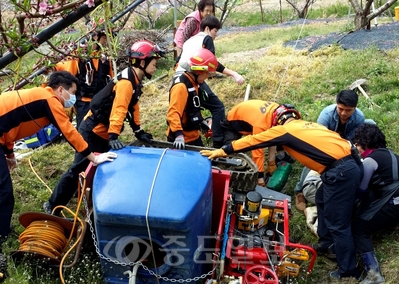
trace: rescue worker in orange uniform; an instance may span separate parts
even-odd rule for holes
[[[62,70],[68,71],[77,77],[79,81],[76,96],[76,101],[75,105],[77,129],[78,129],[81,122],[89,109],[90,102],[94,95],[104,88],[109,80],[113,78],[113,74],[111,61],[103,55],[101,50],[107,43],[107,37],[104,31],[98,31],[92,35],[92,39],[94,42],[92,46],[92,51],[89,59],[75,58],[68,60],[59,62],[54,68],[59,71]],[[83,41],[82,45],[83,48],[87,48],[87,41]]]
[[[166,119],[168,124],[168,128],[166,132],[167,137],[167,141],[174,143],[174,148],[180,149],[184,149],[186,144],[199,146],[203,146],[200,134],[201,129],[206,132],[209,128],[201,114],[201,105],[200,100],[199,85],[205,82],[210,74],[216,72],[218,62],[214,54],[206,48],[200,48],[194,52],[188,57],[187,61],[179,63],[182,68],[186,71],[173,79],[173,83],[169,93],[169,106]]]
[[[351,219],[356,191],[359,187],[363,168],[359,155],[355,147],[351,145],[349,141],[340,137],[338,133],[334,132],[319,124],[300,120],[300,113],[291,105],[280,105],[274,113],[272,123],[273,127],[261,133],[254,135],[249,135],[224,146],[220,149],[214,150],[202,150],[201,153],[211,159],[219,157],[225,157],[229,154],[273,146],[281,145],[293,157],[305,166],[320,173],[323,183],[316,193],[316,200],[319,222],[317,232],[319,236],[319,241],[315,248],[318,254],[328,253],[329,248],[334,247],[339,270],[329,272],[330,278],[337,279],[348,277],[360,277],[359,273],[356,268],[355,248],[351,228]]]
[[[152,135],[144,131],[140,126],[140,110],[138,102],[142,92],[142,81],[146,76],[149,80],[156,71],[157,60],[163,55],[163,51],[156,45],[150,41],[140,40],[133,44],[128,52],[131,62],[131,66],[124,69],[118,77],[119,79],[115,85],[108,85],[99,93],[93,99],[91,108],[79,127],[79,131],[86,140],[93,151],[98,152],[105,152],[110,149],[117,150],[124,147],[123,142],[119,140],[119,136],[123,130],[125,118],[129,120],[129,124],[133,131],[137,139],[151,143]],[[72,197],[77,189],[80,172],[85,171],[90,161],[76,152],[74,162],[67,172],[65,172],[55,188],[49,200],[44,203],[43,207],[46,212],[52,212],[53,208],[59,205],[66,205]],[[61,210],[56,210],[55,215],[59,214]],[[97,106],[92,106],[95,101]],[[109,90],[107,86],[112,86]]]
[[[36,133],[45,126],[51,123],[62,133],[65,138],[75,149],[78,153],[90,161],[99,164],[107,161],[111,161],[118,156],[114,153],[104,153],[96,157],[90,150],[88,144],[71,123],[64,111],[64,107],[69,107],[73,104],[78,81],[73,75],[65,71],[53,72],[49,79],[47,87],[39,87],[15,91],[5,92],[0,95],[0,169],[0,244],[10,232],[10,225],[14,204],[14,197],[10,173],[16,166],[16,160],[13,151],[14,142],[25,137],[30,136]]]
[[[226,120],[221,123],[224,139],[224,143],[228,144],[246,135],[257,134],[267,130],[272,127],[272,119],[274,111],[278,108],[279,104],[261,100],[247,100],[236,105],[228,112]],[[252,159],[258,167],[258,184],[265,187],[264,170],[264,152],[263,147],[252,151]],[[270,176],[276,169],[276,147],[272,146],[269,149],[269,158],[267,172]]]

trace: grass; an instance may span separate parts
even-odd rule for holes
[[[233,34],[219,37],[216,41],[217,56],[222,63],[244,75],[251,88],[250,98],[293,103],[301,113],[304,119],[315,121],[323,108],[333,102],[338,91],[348,87],[355,79],[364,78],[368,80],[366,91],[380,108],[375,107],[371,109],[368,101],[360,94],[359,107],[367,117],[375,120],[385,133],[390,147],[397,152],[399,148],[398,133],[399,86],[398,75],[399,49],[382,52],[372,47],[363,51],[344,50],[334,45],[311,52],[293,49],[282,45],[284,41],[297,39],[302,27],[295,27],[271,28],[257,32]],[[37,151],[31,156],[20,161],[18,167],[12,174],[16,203],[12,221],[16,234],[12,234],[4,246],[4,252],[8,254],[18,248],[17,236],[25,229],[18,222],[19,213],[30,211],[41,211],[41,204],[51,196],[47,188],[53,189],[62,174],[73,161],[73,149],[66,143],[60,143]],[[169,58],[160,65],[159,74],[169,72],[167,78],[146,86],[140,101],[142,126],[158,140],[165,140],[165,117],[168,105],[168,92],[171,80],[173,59]],[[378,258],[387,283],[396,283],[396,268],[399,263],[398,231],[387,231],[374,236],[374,242]],[[10,277],[4,283],[59,283],[58,272],[34,265],[27,261],[18,265],[10,261],[9,266]],[[64,270],[67,283],[102,283],[101,269],[97,256],[84,251],[81,256],[81,262],[71,269]],[[230,78],[208,80],[209,85],[225,104],[227,110],[242,100],[244,96],[246,85],[239,86]],[[294,209],[290,224],[291,236],[302,243],[313,243],[318,240],[306,229],[304,217]],[[337,21],[330,23],[320,23],[303,26],[302,35],[321,35],[345,30],[347,21]],[[299,278],[298,283],[326,283],[327,270],[334,269],[334,263],[319,258],[311,276],[305,279]],[[302,168],[299,164],[295,162],[293,171],[284,190],[287,194],[293,195],[293,190]],[[134,138],[127,124],[121,139],[127,142],[132,141]],[[45,184],[40,181],[39,176]]]

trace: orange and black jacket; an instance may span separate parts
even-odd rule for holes
[[[140,129],[140,109],[138,101],[141,95],[142,91],[141,92],[142,85],[137,76],[131,67],[123,69],[121,79],[119,79],[113,88],[114,98],[110,106],[111,110],[106,110],[107,113],[110,113],[109,118],[106,123],[102,122],[96,120],[91,110],[87,114],[84,119],[88,119],[89,118],[95,121],[96,125],[92,131],[97,135],[109,141],[109,135],[112,134],[120,135],[123,128],[125,119],[128,118],[131,127],[134,132]],[[129,80],[130,76],[133,76],[134,84]],[[128,72],[132,75],[127,75]]]
[[[230,144],[223,147],[224,151],[228,154],[272,146],[282,145],[287,152],[302,164],[307,167],[322,174],[326,168],[334,162],[351,154],[351,147],[350,142],[340,137],[338,133],[334,132],[319,124],[302,120],[293,120],[283,125],[273,127],[259,134],[247,136],[235,141]]]
[[[14,141],[30,136],[36,133],[42,128],[51,123],[60,131],[69,143],[74,147],[77,152],[82,153],[85,157],[92,152],[88,149],[88,144],[69,121],[69,117],[65,113],[64,108],[61,101],[56,96],[52,88],[48,87],[36,87],[38,88],[27,89],[2,93],[0,96],[0,143],[3,147],[6,153],[12,152]]]
[[[278,103],[259,100],[247,100],[236,105],[228,112],[227,116],[227,120],[232,128],[236,131],[243,135],[251,135],[260,133],[267,130],[272,127],[273,113],[279,105]],[[258,168],[258,171],[264,173],[264,152],[263,147],[252,151],[252,158]]]
[[[167,115],[166,120],[167,120],[168,128],[166,132],[167,137],[173,140],[180,135],[184,135],[185,142],[191,142],[197,140],[200,136],[199,126],[197,130],[184,127],[185,125],[189,125],[189,112],[191,112],[188,107],[189,101],[187,100],[193,100],[192,95],[189,94],[195,94],[198,98],[198,84],[186,73],[184,73],[174,79],[174,83],[171,88],[169,92],[169,106]],[[186,83],[183,81],[187,81]]]
[[[79,82],[76,94],[78,100],[81,100],[85,102],[90,102],[92,97],[107,85],[108,78],[113,78],[112,65],[110,60],[104,60],[97,58],[92,58],[85,60],[77,58],[74,58],[69,60],[59,62],[55,67],[57,71],[65,70],[69,72],[78,78]],[[86,75],[90,67],[93,71],[93,78],[91,84],[89,85],[86,84]],[[100,52],[96,51],[92,53],[93,57],[100,56]]]

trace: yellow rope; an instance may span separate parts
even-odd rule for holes
[[[37,220],[28,225],[24,232],[20,233],[19,240],[21,244],[19,250],[22,251],[32,253],[38,253],[57,260],[61,259],[59,267],[59,274],[62,283],[66,283],[63,276],[63,265],[67,257],[80,241],[82,237],[82,232],[78,235],[76,240],[64,255],[62,255],[72,240],[77,222],[81,224],[81,230],[84,226],[84,223],[78,216],[83,197],[84,192],[86,189],[86,175],[82,172],[79,177],[78,192],[78,201],[77,208],[75,212],[64,206],[58,206],[54,208],[54,210],[60,208],[69,212],[74,218],[72,228],[68,239],[66,238],[64,229],[61,225],[54,221],[44,220]],[[40,181],[51,191],[49,188],[37,174],[33,168],[29,158],[29,163],[33,171]]]
[[[32,159],[28,158],[28,162],[32,171],[35,175],[42,183],[47,189],[52,195],[52,191],[53,192],[51,189],[41,178],[37,173],[34,168],[31,162],[31,160]],[[61,212],[61,214],[65,219],[65,216],[63,212]]]
[[[39,253],[52,258],[60,259],[62,250],[63,251],[67,243],[65,235],[64,230],[59,224],[53,221],[45,220],[37,220],[39,221],[34,221],[20,234],[19,238],[20,246],[19,250],[22,251],[32,253]]]

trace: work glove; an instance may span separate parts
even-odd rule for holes
[[[243,77],[244,76],[242,76],[236,72],[234,72],[233,75],[232,75],[237,84],[241,85],[244,84],[244,80],[245,81]]]
[[[113,150],[117,150],[121,149],[125,146],[123,142],[118,139],[118,135],[114,134],[110,134],[109,137],[109,145]]]
[[[267,174],[269,174],[271,176],[277,168],[276,163],[275,161],[269,161],[268,164],[267,170]]]
[[[209,133],[207,132],[211,129],[210,128],[206,121],[204,120],[203,120],[200,125],[200,129],[202,134],[204,134]]]
[[[14,155],[14,153],[6,155],[6,159],[8,168],[10,172],[14,169],[15,169],[17,165],[17,161]]]
[[[135,132],[135,137],[139,140],[143,141],[147,143],[152,143],[153,136],[152,135],[152,134],[146,132],[142,129],[138,130],[140,131]]]
[[[179,149],[184,150],[185,148],[185,144],[184,135],[178,135],[175,139],[174,144],[173,142],[173,146],[175,149]]]
[[[117,154],[113,152],[108,152],[95,156],[95,159],[93,163],[96,166],[103,163],[108,161],[112,162],[116,157],[117,159]]]
[[[208,156],[208,159],[212,160],[212,159],[220,157],[226,157],[228,156],[223,149],[219,149],[215,150],[201,150],[200,153],[204,156]]]
[[[311,232],[317,236],[318,236],[317,231],[318,224],[317,211],[317,207],[315,206],[311,207],[307,207],[304,211],[304,212],[306,219],[306,223]]]

